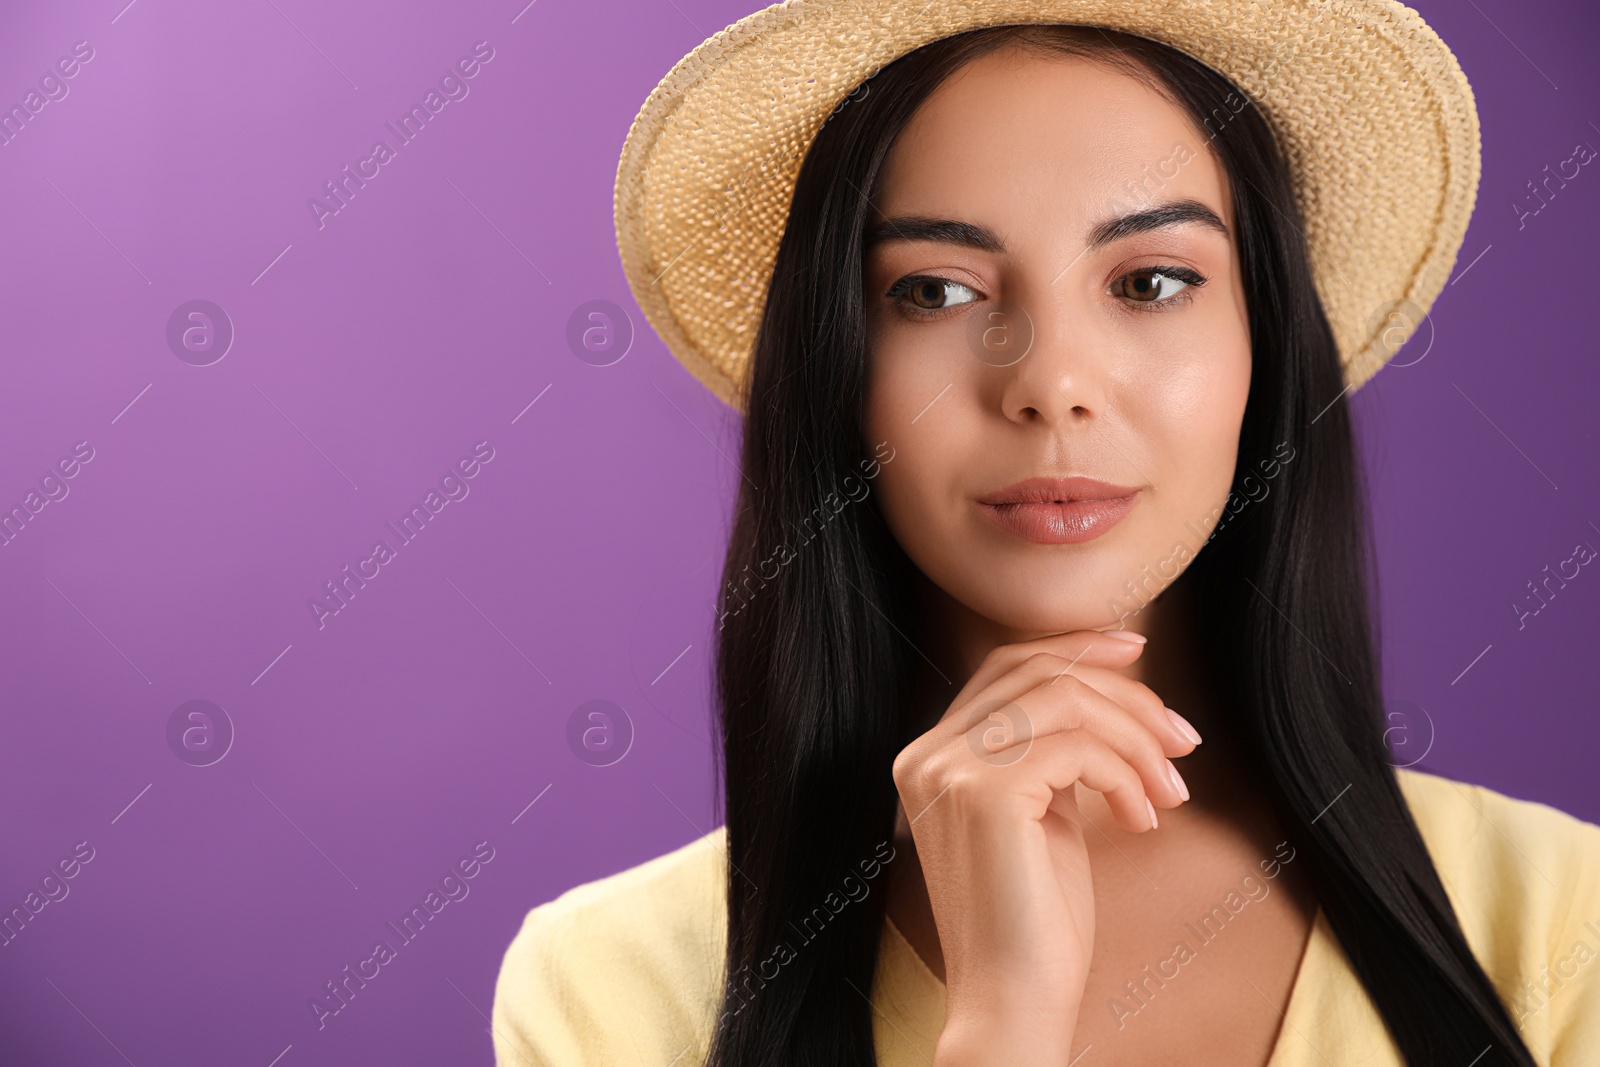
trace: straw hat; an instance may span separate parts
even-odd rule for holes
[[[627,136],[617,171],[614,210],[621,262],[638,305],[675,357],[722,400],[743,413],[748,363],[799,167],[817,130],[852,90],[889,62],[932,41],[981,27],[1022,23],[1073,23],[1111,28],[1160,41],[1189,54],[1227,76],[1265,115],[1287,159],[1301,207],[1316,280],[1352,390],[1368,380],[1416,329],[1452,271],[1475,200],[1480,173],[1480,134],[1472,91],[1452,52],[1415,11],[1393,0],[1205,0],[1139,4],[1118,0],[789,0],[743,18],[705,41],[677,63],[646,99]]]

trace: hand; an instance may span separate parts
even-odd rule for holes
[[[946,972],[947,1021],[938,1046],[938,1064],[1066,1062],[1089,968],[1094,936],[1094,903],[1088,855],[1073,789],[1075,781],[1103,794],[1118,824],[1132,833],[1155,827],[1155,806],[1174,808],[1184,801],[1168,756],[1184,755],[1195,748],[1151,689],[1117,672],[1138,658],[1144,645],[1088,629],[994,648],[935,725],[895,757],[893,777],[913,835],[936,924]]]

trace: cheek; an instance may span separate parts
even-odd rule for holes
[[[919,432],[923,424],[933,420],[948,395],[930,408],[930,402],[971,371],[962,345],[964,334],[957,323],[942,323],[907,329],[904,325],[880,327],[871,336],[866,373],[866,406],[870,429],[877,433],[875,440],[888,439],[891,434],[905,435]]]
[[[891,475],[886,468],[878,480],[912,481],[906,470],[919,465],[929,473],[937,456],[951,451],[951,438],[970,434],[972,418],[961,414],[956,400],[968,387],[961,358],[948,351],[948,337],[926,336],[914,341],[903,331],[889,331],[886,338],[873,346],[868,357],[864,386],[863,427],[867,442],[876,445],[883,441],[897,450],[892,466],[901,467],[900,452],[914,453],[899,473]]]
[[[1176,521],[1209,511],[1229,493],[1238,460],[1239,437],[1251,383],[1251,359],[1248,335],[1241,323],[1238,328],[1218,331],[1204,344],[1197,344],[1160,383],[1153,383],[1146,394],[1157,407],[1146,422],[1159,435],[1166,468],[1165,486],[1184,515]]]
[[[871,440],[888,442],[895,449],[893,461],[882,465],[873,485],[873,493],[887,523],[898,541],[911,552],[915,546],[936,542],[947,534],[951,518],[949,505],[953,473],[961,468],[950,452],[955,434],[944,432],[924,432],[924,424],[930,423],[931,412],[909,427],[907,418],[898,417],[876,421]]]
[[[864,418],[868,442],[886,442],[894,448],[893,460],[882,465],[871,490],[891,532],[910,556],[926,569],[938,567],[935,557],[957,543],[961,509],[960,476],[968,467],[978,427],[959,382],[955,383],[930,360],[898,359],[887,353],[869,372]]]
[[[1162,410],[1152,420],[1159,426],[1179,461],[1196,462],[1200,456],[1191,459],[1183,454],[1187,448],[1209,453],[1221,445],[1236,445],[1248,396],[1251,378],[1248,348],[1222,349],[1211,346],[1202,357],[1185,362],[1149,391]]]
[[[1158,336],[1147,335],[1118,361],[1120,372],[1109,406],[1118,417],[1112,421],[1139,442],[1145,453],[1138,458],[1140,472],[1157,488],[1143,533],[1163,547],[1185,532],[1187,522],[1198,526],[1227,496],[1239,461],[1238,441],[1252,376],[1249,333],[1243,309],[1226,300],[1212,302],[1204,315],[1186,316]]]

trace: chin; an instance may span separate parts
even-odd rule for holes
[[[1112,629],[1124,625],[1147,603],[1155,599],[1163,588],[1138,589],[1138,597],[1131,595],[1122,581],[1105,574],[1086,579],[1081,577],[1041,578],[1036,574],[1028,574],[1016,582],[982,581],[969,590],[970,596],[960,598],[969,609],[999,625],[1020,632],[1035,634],[1056,633],[1088,629]]]

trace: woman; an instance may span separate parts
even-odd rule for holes
[[[702,45],[646,103],[618,173],[619,236],[636,297],[677,356],[746,416],[740,494],[721,598],[717,672],[727,826],[677,851],[534,908],[504,958],[494,1011],[499,1063],[972,1064],[1509,1064],[1600,1063],[1600,866],[1600,828],[1549,808],[1390,763],[1369,614],[1363,504],[1345,396],[1393,352],[1448,276],[1476,187],[1477,140],[1469,90],[1441,42],[1398,4],[1195,6],[1185,27],[1077,4],[1077,19],[1131,30],[1029,25],[1018,6],[979,15],[822,2],[768,10]],[[706,181],[681,152],[722,150],[744,138],[802,158],[789,199],[772,193],[782,155]],[[1423,155],[1361,185],[1338,180],[1396,142]],[[759,277],[757,321],[740,322],[734,282]],[[920,14],[967,21],[894,37]],[[786,95],[746,83],[774,63]],[[1348,85],[1305,73],[1343,63]],[[1394,293],[1367,314],[1356,294]]]

